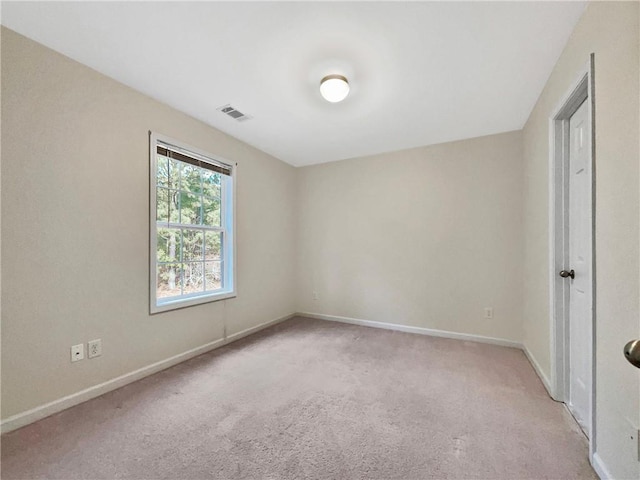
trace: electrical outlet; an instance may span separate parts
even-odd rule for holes
[[[76,362],[84,359],[84,344],[79,344],[71,347],[71,362]]]
[[[319,296],[317,291],[314,291],[312,292],[313,300],[319,300]]]
[[[485,307],[484,310],[484,318],[487,319],[493,319],[493,307]]]
[[[631,442],[631,451],[637,454],[637,459],[640,463],[640,429],[636,428],[632,422],[627,418],[629,429],[627,433],[628,438]]]
[[[88,358],[94,358],[102,355],[102,350],[101,339],[97,339],[88,342],[88,350],[87,354]]]

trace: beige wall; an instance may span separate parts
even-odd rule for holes
[[[223,337],[224,327],[230,334],[294,312],[294,282],[295,172],[294,168],[27,39],[2,28],[2,417],[5,418]],[[148,312],[148,130],[157,131],[210,152],[238,162],[238,252],[238,298],[150,316]],[[69,346],[99,337],[103,339],[103,357],[70,364]]]
[[[549,117],[586,64],[591,52],[595,53],[596,203],[596,222],[597,410],[596,441],[597,453],[615,478],[639,478],[636,442],[629,437],[640,422],[640,407],[638,373],[625,362],[621,352],[625,341],[638,337],[639,241],[638,232],[639,200],[638,169],[639,165],[638,2],[597,2],[590,4],[579,22],[557,64],[524,129],[525,188],[524,343],[532,352],[546,374],[550,376],[548,267],[549,263],[548,180]]]
[[[298,231],[298,311],[307,312],[488,336],[517,341],[521,340],[522,282],[522,160],[520,131],[350,160],[298,168],[298,200],[300,213]],[[483,319],[484,307],[494,307],[494,320]]]

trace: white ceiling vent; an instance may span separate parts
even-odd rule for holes
[[[252,118],[252,117],[244,114],[228,104],[217,108],[218,110],[232,118],[240,122],[248,120]]]

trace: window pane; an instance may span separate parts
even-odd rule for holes
[[[220,208],[220,199],[205,198],[207,197],[203,198],[203,202],[204,224],[208,226],[220,226],[220,217],[221,213]]]
[[[159,228],[157,232],[157,262],[165,262],[172,263],[181,261],[181,234],[179,229]]]
[[[216,290],[222,288],[222,271],[221,262],[218,261],[214,262],[205,262],[205,287],[207,291]]]
[[[162,188],[158,187],[156,190],[156,218],[158,222],[168,222],[169,202],[169,192],[166,188]]]
[[[201,225],[202,223],[201,197],[196,194],[185,192],[180,192],[180,205],[181,213],[180,222],[184,224],[197,225]]]
[[[158,154],[157,159],[156,185],[161,186],[168,187],[169,185],[169,169],[168,158]]]
[[[221,258],[222,232],[205,232],[205,260],[209,261],[214,260],[220,260]]]
[[[181,167],[181,185],[180,189],[183,191],[193,192],[196,193],[200,193],[201,189],[201,178],[200,174],[201,168],[187,163],[182,163]]]
[[[164,298],[177,296],[181,295],[182,289],[182,270],[180,264],[157,265],[157,290],[156,292],[157,298]]]
[[[203,239],[203,231],[199,230],[183,229],[183,241],[182,245],[183,249],[183,261],[202,261],[204,252]]]
[[[184,264],[184,294],[190,294],[204,291],[204,281],[203,262],[192,262]]]
[[[203,194],[208,197],[214,197],[221,198],[221,175],[206,169],[202,169]]]

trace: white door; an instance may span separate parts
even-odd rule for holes
[[[570,282],[569,297],[569,408],[587,436],[589,436],[589,420],[591,409],[591,361],[592,339],[592,237],[590,163],[590,147],[587,102],[585,101],[571,117],[569,123],[570,132],[569,169],[569,267],[575,277],[567,277],[566,281]]]

